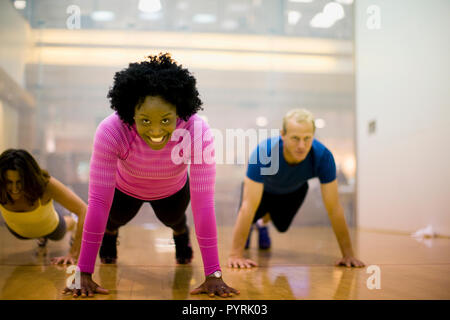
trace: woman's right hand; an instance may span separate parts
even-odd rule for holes
[[[82,288],[77,288],[71,289],[67,287],[61,292],[64,294],[68,293],[72,291],[73,297],[77,297],[81,295],[82,298],[89,297],[93,297],[95,292],[96,293],[105,294],[109,294],[108,290],[101,287],[96,283],[92,280],[92,274],[83,272],[81,272],[80,277],[80,287]]]

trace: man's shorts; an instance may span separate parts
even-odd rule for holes
[[[253,223],[254,223],[268,213],[269,213],[273,224],[279,232],[285,232],[291,224],[293,219],[304,201],[309,187],[306,181],[300,188],[291,193],[285,194],[275,194],[264,191],[261,201],[256,211]],[[241,187],[240,208],[242,201],[243,187],[244,183],[242,183]]]

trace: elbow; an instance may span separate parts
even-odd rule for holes
[[[84,201],[83,204],[76,213],[79,218],[84,218],[86,216],[88,207],[86,203],[85,205]]]
[[[80,219],[84,220],[85,216],[86,218],[87,210],[87,206],[84,206],[80,212],[79,217]]]
[[[251,204],[247,202],[243,202],[241,206],[239,211],[239,215],[242,216],[246,217],[251,215],[254,208]]]
[[[248,211],[249,205],[245,202],[244,201],[241,205],[240,209],[239,210],[239,214],[244,214],[249,211],[249,209]]]

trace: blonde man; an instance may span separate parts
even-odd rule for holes
[[[232,246],[228,261],[228,266],[234,268],[250,268],[258,265],[253,260],[243,258],[244,247],[248,246],[249,233],[255,222],[259,231],[259,249],[270,249],[270,239],[266,225],[270,220],[279,232],[286,232],[306,196],[308,189],[308,180],[312,178],[320,178],[322,197],[343,256],[335,265],[344,265],[348,267],[363,267],[364,263],[355,258],[347,226],[345,221],[343,208],[339,200],[336,176],[336,167],[332,153],[321,143],[314,138],[315,128],[314,116],[306,109],[295,109],[288,112],[283,119],[283,126],[280,136],[270,138],[260,143],[250,156],[247,174],[244,180],[238,217],[233,231]],[[270,167],[277,170],[266,170]],[[270,162],[263,160],[270,158]]]

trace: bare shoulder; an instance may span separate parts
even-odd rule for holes
[[[50,177],[43,195],[41,198],[41,202],[42,204],[46,204],[52,200],[58,192],[62,192],[61,191],[64,187],[64,186],[60,181],[53,177]]]

